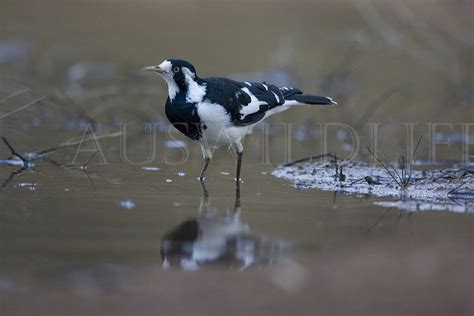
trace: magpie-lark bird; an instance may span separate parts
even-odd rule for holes
[[[313,104],[331,105],[336,104],[331,98],[307,94],[294,87],[279,87],[263,82],[240,82],[220,77],[199,78],[193,64],[186,61],[177,59],[168,59],[156,66],[149,66],[142,69],[157,73],[166,81],[168,88],[168,96],[165,107],[166,115],[172,125],[189,138],[196,140],[200,143],[204,158],[204,164],[199,179],[204,180],[205,173],[212,157],[213,149],[222,145],[233,146],[237,154],[237,163],[236,180],[240,181],[243,147],[242,142],[245,135],[249,134],[254,126],[268,117],[296,105]]]

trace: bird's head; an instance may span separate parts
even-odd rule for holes
[[[184,88],[189,80],[193,80],[197,79],[197,75],[194,66],[190,63],[186,61],[177,59],[167,59],[160,64],[156,66],[152,66],[144,67],[143,70],[147,71],[154,72],[162,76],[169,86],[174,84],[180,88]]]

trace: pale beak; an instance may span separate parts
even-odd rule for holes
[[[161,74],[165,72],[163,69],[158,66],[150,66],[142,68],[142,70],[147,71],[155,72]]]

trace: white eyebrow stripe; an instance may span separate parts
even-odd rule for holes
[[[262,84],[267,91],[269,90],[267,85],[263,83]]]
[[[244,83],[250,87],[252,86],[250,83],[245,81]]]

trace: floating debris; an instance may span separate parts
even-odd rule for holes
[[[29,189],[31,191],[35,191],[36,189],[36,183],[18,183],[17,186],[20,187],[25,187]]]
[[[0,159],[0,165],[18,166],[24,166],[24,161],[16,157],[14,157],[10,159]]]
[[[174,180],[168,178],[165,180],[167,183],[170,183]]]
[[[342,161],[337,165],[331,161],[309,161],[300,163],[284,165],[277,168],[272,172],[274,176],[292,181],[294,186],[298,189],[316,189],[358,195],[386,197],[391,197],[401,199],[393,205],[389,206],[389,202],[376,202],[380,205],[392,207],[393,206],[409,211],[432,210],[444,210],[460,212],[474,212],[474,201],[472,192],[474,192],[474,175],[470,170],[470,166],[454,166],[446,169],[416,170],[411,170],[410,181],[406,188],[401,188],[392,176],[388,174],[388,170],[379,166],[362,162],[348,161]],[[389,165],[390,171],[402,174],[408,172]],[[344,177],[338,176],[337,170],[344,170]]]
[[[135,208],[136,205],[135,204],[132,200],[129,199],[121,201],[120,205],[124,208],[128,209],[132,209]]]
[[[148,167],[142,167],[143,170],[150,171],[158,171],[161,169],[158,167],[146,166]]]
[[[168,148],[185,148],[187,145],[188,144],[184,141],[178,140],[166,140],[164,144],[165,147]]]
[[[187,174],[185,172],[181,171],[176,174],[180,177],[183,177]]]
[[[230,173],[228,172],[221,171],[220,174],[225,175],[230,175]]]

